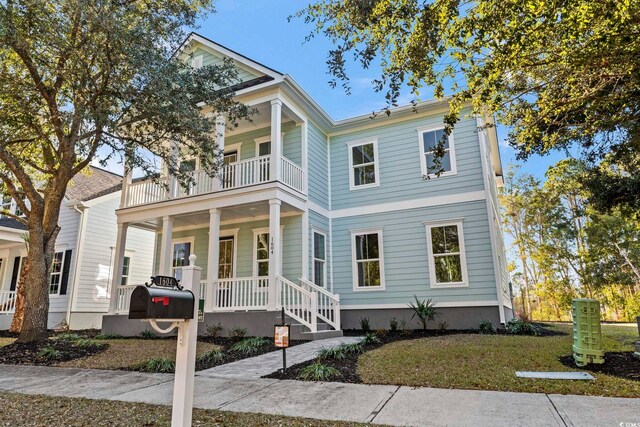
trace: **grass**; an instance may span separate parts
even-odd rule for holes
[[[561,363],[557,358],[572,353],[572,338],[571,325],[557,323],[550,328],[569,334],[564,336],[548,336],[544,337],[493,335],[450,335],[394,342],[362,355],[358,362],[358,374],[365,384],[386,384],[429,387],[571,394],[628,397],[640,397],[640,382],[623,379],[598,373],[594,374],[596,381],[567,381],[517,378],[514,371],[573,371]],[[638,338],[636,325],[602,325],[603,347],[606,352],[633,350],[633,344]]]
[[[98,342],[108,344],[108,348],[104,351],[95,355],[81,359],[73,360],[57,364],[57,366],[97,369],[132,369],[145,363],[151,359],[165,357],[175,361],[176,345],[176,339],[157,340],[141,339],[124,339],[102,340]],[[219,349],[215,344],[198,342],[197,347],[197,356],[212,350]]]
[[[0,338],[0,347],[5,346],[11,344],[15,341],[15,338]]]
[[[0,407],[2,407],[2,425],[38,426],[51,425],[78,426],[151,426],[156,427],[169,426],[171,419],[171,407],[137,403],[114,401],[18,394],[0,392]],[[261,414],[223,412],[222,411],[194,409],[193,426],[231,426],[246,427],[253,426],[330,427],[364,426],[363,424]]]

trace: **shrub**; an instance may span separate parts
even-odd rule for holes
[[[387,335],[387,331],[385,329],[381,328],[380,329],[376,329],[374,332],[377,337],[381,338],[386,336]]]
[[[441,320],[443,321],[438,322],[437,326],[438,330],[443,331],[448,329],[449,325],[447,321],[445,320]]]
[[[487,320],[482,320],[479,324],[478,328],[480,334],[495,334],[496,332],[492,322]]]
[[[140,335],[143,339],[152,339],[156,337],[156,336],[152,331],[148,330],[145,330],[141,332]]]
[[[506,329],[509,334],[520,335],[540,335],[540,328],[536,325],[532,323],[518,318],[515,318],[506,323]]]
[[[367,317],[361,317],[360,322],[361,330],[364,332],[368,332],[370,331],[370,327],[369,318]]]
[[[316,362],[307,366],[300,370],[298,377],[300,379],[310,381],[329,381],[336,378],[340,377],[341,375],[338,370],[332,367],[323,364],[318,362]]]
[[[436,302],[431,299],[420,301],[414,294],[415,301],[408,304],[409,306],[414,312],[411,319],[417,316],[424,330],[426,330],[428,321],[433,321],[437,315],[437,310],[435,306]]]
[[[44,347],[38,352],[38,356],[48,361],[54,361],[60,359],[64,354],[63,352],[58,350],[54,347],[50,345]]]
[[[390,321],[390,329],[393,333],[394,332],[398,329],[398,322],[396,318],[394,316]]]
[[[218,324],[208,326],[206,329],[206,336],[213,338],[214,338],[218,337],[223,330],[224,329],[220,322],[216,323]]]
[[[245,337],[247,333],[247,329],[245,328],[236,327],[230,330],[230,337],[240,339]]]
[[[161,357],[149,359],[140,366],[140,370],[144,372],[157,373],[172,373],[175,369],[175,362],[169,358]]]
[[[106,347],[108,345],[105,343],[97,342],[96,340],[92,339],[81,339],[76,341],[74,345],[78,347],[90,349],[101,349]]]
[[[76,341],[81,339],[81,338],[78,334],[72,333],[63,333],[57,336],[57,340],[71,342]]]
[[[272,342],[266,338],[258,337],[254,337],[245,339],[236,343],[231,347],[231,351],[243,354],[244,355],[250,355],[259,352],[260,348],[270,344]]]
[[[408,330],[408,325],[405,319],[402,319],[400,323],[401,330],[401,334],[404,336],[408,336],[412,334],[412,332],[409,328]]]
[[[121,339],[124,337],[118,334],[99,334],[94,337],[94,340],[106,340]]]
[[[318,353],[317,358],[320,360],[326,360],[330,359],[337,360],[343,360],[347,358],[349,354],[342,346],[337,346],[339,347],[324,348]]]
[[[213,364],[218,363],[223,361],[225,357],[223,352],[217,349],[213,349],[198,356],[195,363],[202,364]]]
[[[364,350],[362,342],[356,342],[358,343],[346,344],[342,344],[342,345],[338,347],[347,354],[356,355],[363,354]]]
[[[381,341],[376,334],[372,333],[367,333],[362,339],[360,342],[363,345],[379,344]]]

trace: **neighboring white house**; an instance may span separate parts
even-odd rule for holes
[[[89,173],[76,176],[69,185],[59,220],[61,230],[56,242],[55,257],[50,278],[50,305],[48,325],[50,329],[66,321],[71,329],[101,328],[102,315],[108,311],[111,288],[111,273],[114,256],[117,230],[115,211],[120,203],[122,176],[95,167],[91,167]],[[27,252],[23,237],[26,233],[26,227],[14,219],[3,216],[0,220],[0,329],[8,329],[12,319],[15,301],[15,291]],[[129,234],[122,271],[122,283],[142,283],[149,278],[153,263],[153,253],[148,249],[154,245],[154,234],[144,230],[132,229]],[[13,213],[21,214],[8,196],[3,201],[3,207]]]

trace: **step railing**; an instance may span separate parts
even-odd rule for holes
[[[305,192],[304,186],[305,182],[304,176],[305,176],[303,168],[290,160],[283,156],[281,158],[281,179],[283,183],[302,193],[306,193]]]
[[[269,302],[269,281],[268,277],[247,277],[245,278],[238,278],[218,279],[214,284],[214,296],[215,300],[214,311],[257,310],[266,310]]]
[[[317,295],[317,307],[316,316],[331,326],[336,330],[340,330],[341,319],[340,318],[340,297],[338,294],[334,294],[319,286],[305,279],[301,278],[299,280],[303,288],[310,292],[315,291]]]
[[[284,308],[285,314],[301,323],[309,328],[311,332],[317,332],[317,293],[314,291],[309,291],[298,285],[278,275],[276,279],[277,286],[276,290],[278,297],[280,307]]]
[[[138,285],[125,285],[123,286],[117,286],[115,291],[116,293],[115,314],[128,314],[129,310],[129,306],[132,292]]]
[[[16,297],[16,291],[2,290],[0,293],[0,314],[6,314],[15,312]]]

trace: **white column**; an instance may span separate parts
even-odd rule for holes
[[[114,315],[116,308],[118,291],[118,287],[122,280],[122,268],[125,254],[128,225],[127,223],[121,223],[117,225],[117,233],[113,267],[111,276],[112,278],[110,286],[110,298],[109,313]]]
[[[310,277],[309,264],[309,253],[310,249],[309,240],[310,231],[309,224],[309,217],[308,210],[304,210],[302,217],[302,234],[301,238],[302,248],[302,278],[306,279],[310,278],[312,280],[314,279]]]
[[[194,308],[193,318],[184,322],[179,323],[174,382],[172,416],[172,427],[191,427],[192,421],[196,352],[198,323],[197,318],[198,306],[197,299]],[[192,254],[189,258],[189,265],[183,268],[182,286],[197,295],[201,276],[201,268],[195,266],[196,256]]]
[[[159,275],[170,275],[171,271],[172,251],[172,246],[171,242],[172,238],[173,217],[169,216],[165,216],[162,220],[162,236],[160,256],[159,271]]]
[[[224,116],[218,115],[216,118],[216,124],[215,128],[216,134],[216,145],[220,151],[219,165],[223,165],[225,139],[226,121]],[[218,172],[218,179],[215,179],[214,184],[214,191],[219,191],[221,188],[221,169]]]
[[[210,216],[209,227],[209,234],[207,268],[207,278],[206,305],[205,307],[206,311],[213,311],[216,304],[215,303],[216,294],[214,291],[214,282],[218,279],[219,269],[219,248],[220,222],[221,214],[220,210],[214,208],[209,211]]]
[[[282,140],[281,123],[282,119],[281,115],[282,109],[282,103],[279,99],[271,100],[271,138],[270,175],[270,180],[280,180],[281,176],[281,170]]]
[[[306,119],[301,126],[301,156],[302,160],[301,165],[304,174],[303,183],[303,193],[307,195],[308,189],[308,125]]]
[[[120,208],[122,208],[128,205],[128,193],[129,187],[132,182],[132,172],[127,165],[129,157],[125,152],[125,161],[124,174],[123,178],[121,191]]]
[[[174,175],[169,173],[169,169],[167,166],[168,180],[167,184],[168,186],[168,193],[167,198],[169,199],[175,197],[177,193],[179,185]],[[179,155],[179,147],[177,141],[170,141],[171,160],[174,166],[174,167],[178,167]]]
[[[280,213],[281,201],[277,199],[270,199],[269,238],[270,236],[269,249],[269,295],[268,310],[276,310],[278,305],[276,298],[277,298],[276,276],[281,275],[281,238]]]

